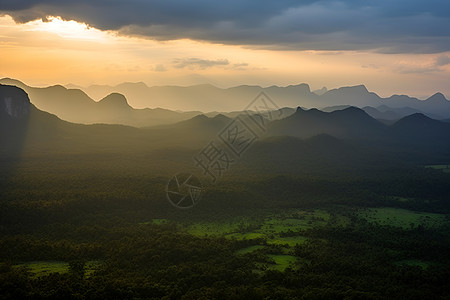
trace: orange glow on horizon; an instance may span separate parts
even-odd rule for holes
[[[255,49],[249,46],[215,44],[185,39],[161,42],[137,37],[120,36],[117,32],[103,31],[75,21],[66,21],[59,17],[49,16],[46,21],[37,20],[22,24],[16,24],[10,16],[0,16],[0,76],[19,79],[31,85],[74,84],[86,86],[92,84],[116,84],[128,81],[142,81],[150,85],[188,85],[200,83],[212,83],[220,87],[226,87],[244,84],[252,84],[265,86],[309,83],[314,90],[324,86],[331,88],[349,85],[365,84],[369,89],[383,96],[394,94],[408,94],[414,96],[425,97],[439,91],[450,97],[450,87],[446,83],[450,78],[450,64],[437,66],[436,62],[439,55],[446,55],[450,57],[450,53],[438,54],[386,54],[358,51],[291,51]],[[192,58],[203,61],[203,65],[192,63]],[[215,64],[218,60],[226,63]],[[449,90],[441,90],[444,86]]]

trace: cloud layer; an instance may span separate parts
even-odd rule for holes
[[[229,65],[229,61],[227,59],[209,60],[202,59],[196,58],[184,58],[182,59],[175,59],[173,63],[174,63],[174,67],[178,69],[188,68],[193,69],[204,69],[216,66],[220,66]]]
[[[137,35],[159,40],[169,40],[186,38],[217,43],[234,44],[271,49],[302,50],[369,50],[386,53],[438,53],[450,50],[450,0],[376,0],[306,0],[302,1],[290,0],[230,0],[224,1],[202,0],[116,0],[112,1],[98,0],[27,0],[22,1],[0,0],[0,13],[9,14],[18,22],[25,22],[50,16],[60,16],[64,19],[80,21],[102,30],[115,30],[125,35]]]

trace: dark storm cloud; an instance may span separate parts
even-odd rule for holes
[[[10,15],[19,23],[52,15],[84,22],[101,30],[118,30],[121,34],[146,36],[153,39],[164,40],[187,38],[227,44],[236,44],[273,49],[306,50],[359,50],[363,49],[389,53],[429,53],[450,51],[450,1],[446,0],[340,0],[303,0],[224,0],[220,1],[206,0],[84,0],[78,1],[60,0],[24,1],[0,0],[0,11]]]

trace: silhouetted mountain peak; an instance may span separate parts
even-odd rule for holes
[[[0,83],[6,85],[16,86],[20,88],[21,88],[26,85],[25,84],[18,80],[10,78],[2,78],[1,80],[0,78]]]
[[[217,87],[209,83],[203,83],[199,84],[192,85],[189,87],[199,88],[214,89],[218,89]]]
[[[368,116],[366,112],[363,110],[354,106],[351,106],[341,110],[337,110],[333,112],[330,113],[334,114],[342,114],[350,116]]]
[[[436,93],[427,99],[425,100],[428,102],[432,102],[447,103],[448,101],[442,93],[438,92],[439,93]]]
[[[338,110],[342,110],[351,106],[352,105],[335,105],[337,106],[332,106],[321,108],[321,111],[326,112],[332,112]]]
[[[421,113],[414,113],[414,114],[407,116],[398,121],[396,124],[400,123],[404,123],[404,124],[409,123],[413,123],[422,122],[420,123],[429,122],[439,122],[428,117]]]
[[[232,120],[225,116],[218,114],[220,115],[211,118],[203,114],[200,114],[187,120],[182,121],[171,125],[167,125],[170,127],[178,128],[178,130],[199,130],[202,132],[208,131],[209,132],[213,132],[217,133],[221,129],[228,123]]]
[[[15,86],[3,85],[0,84],[0,116],[6,116],[17,119],[22,118],[28,116],[30,109],[31,104],[27,93],[18,87]]]
[[[181,121],[175,124],[175,125],[179,125],[182,124],[183,126],[198,125],[202,125],[207,123],[210,119],[209,117],[203,114],[199,114],[189,119]],[[173,125],[168,125],[171,126]]]
[[[230,118],[222,114],[217,114],[217,115],[212,118],[212,119],[225,122],[228,121],[230,121]]]
[[[357,86],[349,87],[349,88],[354,90],[357,91],[369,92],[366,87],[365,85],[355,85]]]
[[[273,122],[269,131],[273,135],[291,135],[304,138],[308,138],[320,134],[326,134],[340,138],[365,138],[377,136],[384,130],[384,126],[379,122],[371,117],[361,109],[354,107],[348,107],[348,108],[331,112],[324,112],[317,109],[312,109],[308,110],[298,109],[293,115],[278,121]]]
[[[395,135],[397,139],[409,141],[411,143],[424,145],[429,142],[432,141],[439,143],[448,143],[448,138],[450,135],[450,124],[430,118],[421,113],[416,113],[409,116],[402,118],[390,127],[390,131]]]
[[[369,106],[377,105],[381,104],[381,99],[377,94],[368,91],[364,85],[353,86],[343,87],[336,89],[329,90],[320,97],[320,101],[324,101],[321,103],[326,103],[329,105],[341,105],[364,106],[368,105]]]
[[[58,84],[56,85],[54,85],[47,88],[50,88],[58,90],[67,90],[67,88],[62,85]]]
[[[321,111],[316,108],[306,109],[308,110],[303,109],[300,107],[298,107],[296,111],[293,115],[295,117],[308,115],[309,116],[313,116],[322,115],[327,114]]]
[[[360,93],[362,94],[369,93],[369,92],[365,86],[366,85],[357,85],[355,86],[350,86],[338,88],[337,91],[349,93],[355,93],[359,94]]]
[[[316,144],[320,144],[324,145],[327,144],[332,144],[336,143],[341,142],[341,140],[335,137],[325,133],[321,134],[319,134],[311,137],[306,140],[310,143]]]
[[[143,82],[134,82],[136,83],[129,82],[126,82],[119,84],[114,87],[117,88],[148,88],[148,86]]]
[[[437,129],[441,127],[444,123],[440,121],[432,119],[421,113],[415,113],[405,117],[401,119],[392,125],[392,128],[399,130],[405,130],[411,133],[417,130],[421,130],[425,128],[433,129]]]
[[[383,104],[383,105],[377,107],[376,109],[380,111],[381,112],[387,111],[392,109],[392,108],[388,106]]]
[[[99,104],[106,105],[117,108],[133,108],[128,104],[127,100],[124,95],[117,93],[112,93],[110,94],[98,102],[101,103]]]
[[[302,92],[311,93],[311,90],[309,85],[305,83],[301,83],[301,84],[294,85],[290,85],[286,87],[288,89],[293,88],[298,90],[302,90]]]
[[[319,96],[320,96],[327,92],[329,90],[325,87],[323,87],[320,89],[312,91],[313,93]]]
[[[341,110],[337,110],[330,113],[329,114],[335,118],[337,119],[349,121],[352,120],[357,121],[355,120],[362,121],[367,121],[371,123],[379,123],[375,119],[362,109],[352,106],[349,107]]]

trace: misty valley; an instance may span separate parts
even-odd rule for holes
[[[313,92],[306,84],[284,87],[242,86],[226,89],[205,85],[185,87],[149,87],[142,84],[124,84],[112,87],[67,88],[59,85],[42,88],[32,87],[16,80],[3,78],[0,87],[0,299],[450,299],[450,102],[440,92],[423,101],[406,95],[383,98],[361,86]]]

